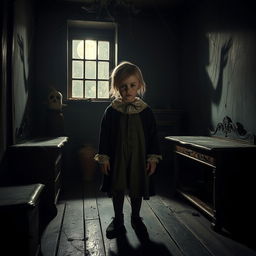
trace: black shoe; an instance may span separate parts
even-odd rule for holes
[[[118,236],[126,233],[126,230],[124,224],[123,217],[118,219],[115,217],[109,225],[106,230],[106,237],[109,239],[116,238]]]
[[[143,224],[143,219],[140,217],[135,217],[131,216],[131,225],[134,230],[140,232],[147,232],[147,229],[144,223]]]

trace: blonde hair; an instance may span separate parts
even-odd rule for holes
[[[140,89],[138,90],[138,94],[142,97],[146,90],[146,85],[144,81],[142,73],[139,67],[136,65],[132,63],[127,61],[124,61],[115,67],[111,74],[111,86],[110,93],[111,97],[117,98],[121,97],[119,91],[122,81],[129,77],[129,76],[134,75],[137,77],[140,83]]]

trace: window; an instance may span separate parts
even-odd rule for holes
[[[116,63],[116,48],[115,50],[116,42],[116,27],[114,23],[98,22],[80,22],[78,23],[73,21],[69,27],[68,52],[68,99],[81,99],[104,100],[109,99],[109,95],[110,83],[109,79],[110,73]]]

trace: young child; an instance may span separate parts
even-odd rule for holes
[[[110,92],[114,99],[110,105],[106,109],[102,119],[100,133],[99,151],[94,158],[100,164],[100,168],[104,176],[101,191],[106,192],[112,198],[115,216],[106,231],[107,238],[112,238],[120,234],[125,232],[123,212],[124,194],[128,191],[131,201],[132,214],[131,215],[131,225],[136,230],[145,227],[140,216],[140,210],[143,197],[146,201],[152,195],[154,195],[153,180],[151,175],[155,172],[157,164],[161,158],[158,141],[155,118],[151,109],[138,95],[142,96],[145,91],[145,83],[139,67],[129,62],[121,62],[113,71],[111,75],[111,88]]]

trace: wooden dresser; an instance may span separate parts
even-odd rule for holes
[[[175,175],[177,191],[194,205],[200,209],[212,219],[212,225],[215,230],[218,231],[224,228],[232,232],[239,232],[248,228],[248,225],[256,227],[252,206],[255,200],[255,185],[256,169],[255,165],[256,149],[256,145],[247,142],[243,140],[214,136],[167,136],[166,139],[169,143],[174,159],[176,175]]]
[[[38,183],[44,184],[45,186],[42,202],[44,206],[43,210],[49,213],[49,218],[57,213],[55,205],[58,199],[61,188],[63,154],[64,144],[68,141],[68,137],[53,137],[51,138],[39,138],[22,142],[23,143],[15,144],[8,148],[8,170],[7,185],[24,185]]]

